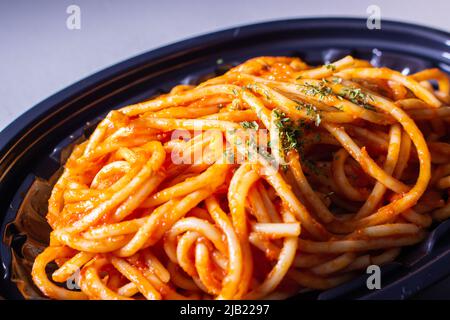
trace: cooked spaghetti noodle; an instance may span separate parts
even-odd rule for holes
[[[88,140],[75,147],[50,196],[47,219],[52,228],[49,246],[35,260],[32,272],[34,282],[46,296],[56,299],[251,299],[288,297],[302,289],[325,289],[338,285],[359,274],[370,265],[390,262],[398,256],[402,247],[420,243],[433,220],[439,221],[450,217],[450,145],[449,141],[450,103],[448,76],[437,69],[426,70],[407,76],[386,68],[375,68],[367,62],[348,56],[332,64],[312,68],[296,57],[261,57],[252,59],[215,78],[210,79],[197,86],[179,85],[168,94],[111,112],[100,123]],[[71,290],[55,283],[64,283],[75,276],[80,290]],[[46,266],[54,261],[59,267],[50,275]]]

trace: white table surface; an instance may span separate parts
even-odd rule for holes
[[[46,1],[0,0],[0,130],[29,108],[56,92],[77,81],[97,71],[133,56],[169,43],[197,35],[239,25],[270,20],[301,17],[332,16],[354,16],[367,17],[366,8],[373,4],[380,6],[382,19],[391,19],[417,23],[450,31],[450,21],[448,14],[450,7],[450,0],[346,0],[334,1],[312,0],[219,0],[184,0],[142,1],[72,0]],[[72,4],[78,5],[81,10],[81,30],[70,30],[66,27],[67,7]]]

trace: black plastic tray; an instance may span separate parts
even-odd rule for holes
[[[202,36],[180,42],[140,55],[95,74],[57,93],[29,110],[0,133],[0,233],[3,237],[6,225],[14,219],[25,193],[36,177],[47,179],[61,166],[58,155],[61,149],[72,142],[84,133],[89,133],[97,120],[109,110],[130,104],[169,90],[173,86],[180,83],[195,83],[205,77],[224,72],[229,66],[258,55],[278,55],[299,56],[312,64],[328,63],[348,54],[371,61],[378,66],[387,66],[406,73],[432,67],[438,67],[450,73],[450,33],[420,26],[383,20],[381,30],[369,30],[366,26],[366,20],[345,18],[319,18],[278,21],[239,27]],[[435,226],[429,237],[425,242],[406,251],[398,262],[382,267],[382,290],[367,292],[364,276],[331,290],[300,294],[294,298],[334,299],[339,298],[374,299],[404,299],[409,297],[450,274],[450,220]],[[0,295],[7,299],[22,298],[15,284],[10,281],[11,248],[1,241],[0,248]]]

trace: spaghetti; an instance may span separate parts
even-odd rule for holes
[[[296,57],[257,57],[233,68],[224,75],[210,79],[197,86],[179,85],[167,94],[111,112],[100,123],[88,140],[75,147],[51,193],[47,218],[52,229],[49,246],[35,260],[32,272],[34,282],[46,296],[56,299],[253,299],[288,297],[302,289],[326,289],[347,281],[372,264],[382,264],[396,259],[402,247],[420,243],[433,220],[439,221],[450,217],[450,145],[449,141],[450,101],[448,76],[435,68],[407,76],[386,68],[375,68],[367,62],[348,56],[331,64],[313,68]],[[76,275],[80,290],[71,290],[60,285]],[[49,275],[47,265],[53,262],[59,267]]]

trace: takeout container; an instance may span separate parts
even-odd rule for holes
[[[38,248],[48,240],[49,229],[44,219],[48,197],[52,182],[58,174],[71,145],[91,132],[100,118],[109,111],[166,92],[179,83],[196,83],[208,77],[225,72],[230,67],[254,56],[267,55],[299,56],[311,64],[329,63],[349,54],[370,61],[377,66],[385,66],[407,73],[413,73],[425,68],[436,67],[450,73],[450,34],[421,26],[382,20],[380,30],[368,30],[365,19],[335,18],[316,18],[277,21],[234,28],[189,39],[140,55],[106,69],[72,85],[35,106],[21,116],[0,133],[0,219],[2,240],[0,246],[0,295],[7,299],[19,299],[23,297],[22,293],[31,298],[42,297],[30,282],[29,275],[32,259]],[[335,288],[321,292],[310,291],[296,295],[293,299],[328,299],[345,298],[368,299],[405,299],[450,274],[450,220],[432,226],[428,237],[423,243],[404,250],[398,260],[382,267],[382,290],[368,291],[366,285],[367,274]],[[12,271],[12,262],[20,267]]]

